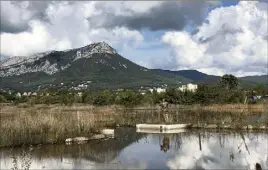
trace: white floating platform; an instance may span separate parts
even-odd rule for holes
[[[139,133],[151,133],[149,134],[155,133],[159,134],[163,133],[167,134],[182,133],[186,132],[186,129],[178,129],[164,130],[160,131],[160,129],[137,129],[136,132]]]
[[[163,131],[177,129],[185,129],[189,127],[189,124],[167,124],[169,125],[165,124],[136,124],[136,128],[139,129],[155,129],[160,131],[161,130]]]

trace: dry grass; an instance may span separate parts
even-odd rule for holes
[[[222,112],[222,111],[227,112],[242,113],[240,112],[244,113],[261,112],[265,112],[266,110],[266,108],[264,104],[253,104],[255,105],[247,104],[248,105],[240,104],[228,104],[224,105],[216,105],[204,106],[203,109],[205,110],[217,112]]]
[[[95,123],[101,120],[105,120],[108,124],[110,121],[109,119],[105,119],[102,115],[90,114],[89,112],[77,111],[65,111],[61,108],[45,108],[41,109],[31,108],[23,108],[13,107],[5,108],[5,107],[1,109],[0,117],[1,119],[0,129],[1,133],[0,142],[0,146],[29,144],[50,143],[55,143],[62,142],[69,137],[73,137],[81,135],[90,136],[98,126],[102,126]]]
[[[122,107],[114,105],[112,106],[96,107],[88,105],[81,105],[67,106],[53,105],[49,106],[45,105],[37,105],[30,107],[26,105],[13,106],[11,105],[1,105],[0,114],[0,135],[0,146],[18,145],[27,144],[54,143],[61,143],[67,138],[81,136],[89,136],[102,126],[108,126],[116,124],[125,125],[134,125],[137,123],[155,123],[159,121],[159,107],[147,107],[141,106],[134,109],[127,110]],[[243,119],[246,119],[243,113],[250,113],[259,112],[263,113],[266,109],[264,105],[218,105],[204,106],[202,107],[197,105],[191,106],[175,106],[173,105],[171,110],[172,118],[171,122],[182,123],[196,123],[201,121],[205,122],[222,120],[227,117],[231,117],[230,119],[239,121],[241,118],[241,112]],[[229,111],[231,113],[224,114]]]
[[[145,109],[160,110],[160,107],[156,105],[155,106],[149,105],[143,105],[137,106],[134,108],[126,108],[122,106],[117,105],[101,106],[96,106],[81,104],[75,104],[71,106],[55,105],[47,105],[41,104],[32,106],[25,104],[21,104],[17,106],[16,106],[9,104],[0,104],[0,113],[11,113],[24,112],[28,110],[28,109],[32,111],[47,109],[52,111],[51,112],[55,110],[66,111],[85,111],[91,113],[97,114],[102,113],[112,114],[115,113],[120,110],[130,109],[139,110]],[[199,105],[169,105],[169,109],[174,110],[204,110],[216,112],[234,112],[234,113],[243,111],[244,112],[263,112],[267,111],[268,107],[264,104],[245,104],[247,105],[241,104],[226,104],[222,105],[218,104],[214,104],[214,105],[203,106]]]

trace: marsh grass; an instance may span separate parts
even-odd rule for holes
[[[38,105],[30,107],[26,107],[5,105],[0,109],[0,118],[1,122],[0,127],[0,146],[11,146],[27,144],[32,144],[63,143],[66,138],[81,136],[89,137],[95,133],[98,133],[100,128],[111,126],[113,127],[117,124],[125,126],[134,126],[139,123],[163,123],[164,121],[160,109],[151,107],[147,109],[141,106],[136,108],[125,108],[113,105],[114,106],[95,107],[88,105],[63,106],[57,105],[53,105],[49,106],[45,105]],[[241,127],[248,124],[248,116],[251,115],[259,117],[263,114],[264,106],[259,106],[257,105],[250,108],[246,105],[239,105],[235,106],[231,105],[223,106],[216,105],[203,107],[195,105],[190,108],[189,106],[172,106],[169,112],[168,123],[180,123],[203,124],[215,124],[220,125],[223,123]],[[266,122],[268,122],[266,117],[265,121],[260,123],[256,121],[252,122],[259,126]],[[221,107],[221,109],[216,110]]]
[[[97,116],[93,114],[89,114],[86,112],[77,111],[75,112],[63,112],[59,109],[41,109],[37,110],[33,109],[19,109],[19,112],[7,113],[1,113],[1,122],[0,129],[1,133],[0,142],[0,146],[17,145],[30,144],[49,143],[53,143],[64,142],[65,139],[69,137],[75,137],[80,135],[89,136],[101,125],[98,125],[94,122],[99,122],[99,120],[105,120],[101,114]]]

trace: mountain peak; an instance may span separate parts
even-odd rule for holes
[[[100,46],[104,47],[108,48],[106,47],[111,48],[112,48],[109,44],[104,41],[100,42],[94,43]]]
[[[79,49],[83,54],[83,52],[87,52],[87,51],[91,53],[91,54],[94,53],[106,53],[115,54],[117,53],[115,49],[110,46],[110,45],[103,41],[101,42],[99,42],[87,45],[87,46],[80,48]]]

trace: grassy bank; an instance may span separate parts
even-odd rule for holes
[[[115,124],[135,126],[138,123],[159,123],[163,121],[158,107],[148,106],[141,106],[134,108],[126,108],[114,105],[110,106],[95,107],[87,105],[61,106],[62,105],[33,105],[35,106],[21,105],[16,106],[10,105],[1,105],[0,116],[1,123],[0,126],[0,146],[8,146],[28,144],[63,143],[66,138],[81,136],[90,136],[98,131],[99,128],[110,126],[114,126]],[[218,124],[224,122],[238,126],[243,126],[249,123],[248,116],[261,116],[265,113],[267,113],[264,105],[222,105],[200,106],[196,105],[192,106],[187,106],[171,105],[169,112],[170,114],[168,123],[192,123],[196,124],[205,123]],[[267,120],[261,121],[263,122],[253,120],[253,124],[263,124]]]

